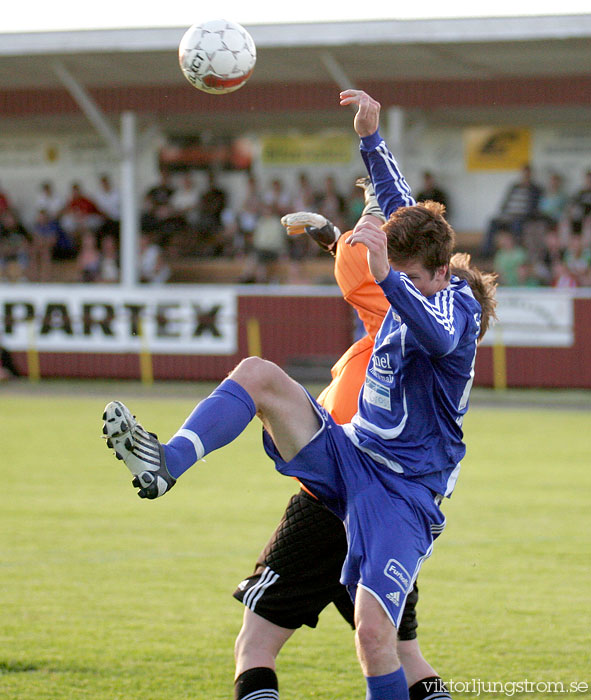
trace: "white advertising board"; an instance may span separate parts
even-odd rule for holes
[[[488,332],[483,341],[483,345],[501,344],[506,346],[523,347],[570,347],[574,341],[574,319],[573,296],[568,290],[544,289],[500,288],[497,293],[498,302],[497,313],[499,320]]]
[[[10,350],[26,350],[33,347],[42,352],[134,353],[147,350],[156,354],[232,355],[237,351],[237,297],[232,287],[186,285],[163,287],[146,286],[128,290],[122,287],[105,285],[0,285],[0,342]]]

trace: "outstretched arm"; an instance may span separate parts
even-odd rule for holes
[[[373,184],[380,207],[387,218],[400,207],[411,206],[416,203],[412,196],[410,187],[401,172],[397,162],[381,137],[378,130],[381,104],[363,91],[357,90],[347,90],[340,93],[340,105],[357,105],[357,110],[354,120],[354,127],[361,140],[361,154]]]

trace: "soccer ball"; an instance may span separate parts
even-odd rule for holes
[[[234,91],[243,86],[253,72],[256,60],[256,47],[250,34],[239,24],[220,19],[191,26],[182,37],[179,47],[179,64],[184,75],[193,86],[207,93],[222,94]]]

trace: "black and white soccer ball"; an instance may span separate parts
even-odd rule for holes
[[[256,47],[250,34],[239,24],[222,19],[217,19],[194,25],[187,30],[181,40],[179,47],[179,64],[184,75],[193,86],[207,93],[220,94],[232,92],[243,86],[252,74],[256,61]]]

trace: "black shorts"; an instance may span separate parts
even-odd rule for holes
[[[347,550],[347,545],[344,526],[340,519],[306,492],[302,490],[291,498],[281,521],[259,557],[253,574],[240,583],[233,595],[251,610],[274,624],[289,629],[295,629],[304,625],[316,627],[320,613],[329,603],[333,603],[347,622],[354,627],[353,604],[346,588],[340,582],[340,575]],[[416,638],[417,621],[415,608],[418,600],[418,589],[416,585],[408,596],[398,632],[399,640],[410,640]]]

